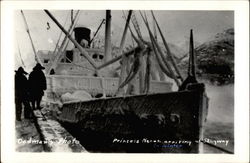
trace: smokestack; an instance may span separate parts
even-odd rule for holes
[[[105,26],[106,24],[105,29],[105,54],[104,61],[106,62],[110,60],[111,58],[111,49],[112,51],[111,46],[111,10],[106,10],[106,21]]]
[[[87,45],[90,46],[90,36],[91,30],[89,28],[83,27],[78,27],[74,28],[75,35],[75,39],[79,44],[83,46],[82,43],[82,41],[83,39],[87,41]]]

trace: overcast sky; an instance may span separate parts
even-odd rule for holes
[[[216,33],[223,32],[223,30],[234,27],[234,12],[230,11],[158,11],[154,11],[154,12],[167,41],[177,45],[186,50],[185,45],[189,38],[190,29],[194,29],[194,40],[197,42],[202,43],[211,39],[215,36]],[[46,14],[43,10],[24,10],[24,12],[36,50],[53,50],[57,41],[61,31],[55,24]],[[23,19],[19,10],[17,10],[14,17],[15,25],[15,38],[17,41],[23,58],[25,62],[31,62],[29,57],[33,57],[31,45],[25,27]],[[105,11],[101,10],[89,11],[80,11],[80,16],[78,22],[78,26],[84,26],[90,28],[94,33],[101,22],[105,17]],[[116,10],[117,11],[111,11],[112,15],[112,43],[118,46],[120,41],[125,23],[125,21],[122,17],[124,12]],[[69,27],[70,21],[70,10],[55,10],[51,12],[66,29]],[[148,33],[142,20],[138,12],[135,13],[142,33],[144,37],[148,37]],[[98,34],[104,35],[104,25]],[[147,12],[149,21],[152,20],[150,12]],[[18,46],[16,46],[15,55],[18,54]],[[21,63],[19,57],[17,56],[17,64]],[[130,42],[130,37],[128,34],[127,42]],[[47,21],[49,24],[50,28],[48,29]]]

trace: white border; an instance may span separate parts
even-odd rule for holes
[[[1,121],[1,147],[2,161],[11,163],[16,162],[20,163],[35,162],[105,162],[168,162],[166,161],[175,162],[248,162],[249,150],[249,63],[249,2],[247,1],[2,1],[1,4]],[[12,43],[13,45],[13,11],[16,9],[83,9],[87,10],[110,9],[123,10],[127,9],[166,10],[235,10],[235,72],[236,76],[235,81],[235,155],[213,154],[198,154],[194,155],[190,154],[89,154],[63,153],[21,153],[15,152],[14,145],[14,124],[10,115],[14,115],[14,104],[13,81],[14,61]]]

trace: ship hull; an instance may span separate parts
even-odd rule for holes
[[[185,153],[197,153],[201,150],[200,141],[202,138],[202,127],[206,116],[208,100],[205,94],[204,84],[193,84],[188,87],[187,90],[176,92],[139,95],[122,97],[106,98],[80,102],[68,102],[63,105],[60,116],[58,118],[65,128],[69,130],[73,135],[79,139],[84,147],[91,152],[137,152],[141,153],[150,152]]]

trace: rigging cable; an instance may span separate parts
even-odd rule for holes
[[[22,58],[20,49],[19,44],[17,38],[16,40],[18,48],[18,51],[21,62],[24,67],[25,69],[26,67]]]
[[[160,47],[155,40],[153,35],[150,29],[146,16],[146,15],[144,12],[145,18],[144,17],[141,12],[140,13],[145,24],[147,28],[151,39],[152,45],[154,45],[153,48],[155,45],[155,50],[156,48],[159,53],[160,53],[161,61],[162,59],[164,63],[168,70],[169,70],[170,76],[172,76],[172,77],[175,81],[178,87],[179,85],[180,87],[180,83],[176,77],[172,69],[171,70],[171,66],[168,63],[163,57],[164,57],[163,53]],[[168,71],[164,71],[164,73],[166,72]],[[156,55],[158,54],[157,52]],[[168,75],[167,73],[166,75]]]
[[[39,57],[38,57],[33,43],[30,33],[28,25],[24,14],[22,10],[21,9],[21,14],[23,18],[25,24],[26,30],[26,31],[28,34],[29,38],[31,42],[32,47],[35,57],[35,61],[38,63],[42,63],[40,62],[39,61]]]
[[[145,79],[144,87],[144,91],[143,92],[147,94],[149,92],[150,86],[150,79],[151,65],[151,56],[150,49],[148,49],[147,52],[146,68]]]
[[[183,81],[183,77],[182,77],[180,72],[173,57],[173,54],[172,54],[168,45],[165,39],[158,23],[152,10],[151,13],[155,23],[154,23],[157,27],[161,36],[163,42],[166,49],[168,55],[173,66],[181,81]]]
[[[79,16],[77,16],[77,17],[74,21],[75,23],[73,27],[73,29],[77,26],[78,21],[81,14],[80,10],[79,12]],[[69,39],[68,39],[66,44],[63,49],[62,52],[65,52],[67,48],[70,41]],[[71,36],[73,32],[73,30],[72,30],[70,34]]]
[[[139,69],[141,65],[140,61],[140,57],[145,51],[145,50],[143,51],[135,52],[134,57],[134,62],[127,77],[124,82],[122,82],[119,87],[120,88],[122,88],[132,80],[136,75],[139,71]]]
[[[54,50],[53,52],[53,56],[54,56],[57,49],[59,49],[58,45],[60,40],[61,40],[61,37],[63,32],[61,31],[58,39]],[[67,15],[63,26],[65,26],[69,16],[69,12]]]
[[[89,44],[91,44],[97,34],[104,23],[105,21],[105,19],[103,19],[102,22],[101,22],[93,36],[93,38],[91,39]]]

